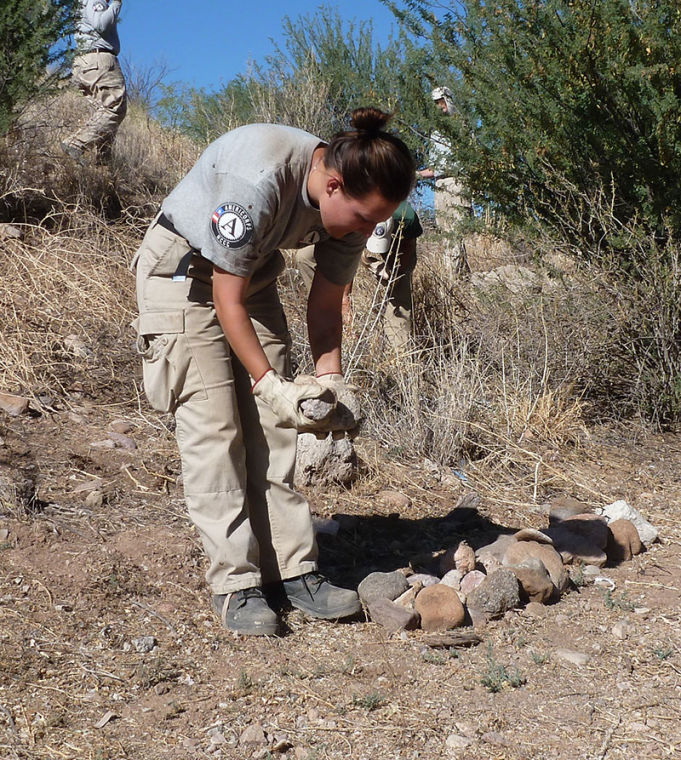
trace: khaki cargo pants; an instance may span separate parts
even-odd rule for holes
[[[182,464],[185,498],[190,517],[199,531],[210,564],[206,577],[214,595],[227,593],[281,579],[291,578],[316,569],[317,550],[308,503],[292,489],[296,452],[297,431],[278,427],[271,409],[251,394],[251,379],[228,345],[214,309],[211,280],[212,264],[198,255],[192,255],[185,239],[153,222],[135,258],[139,317],[136,321],[138,348],[143,360],[144,390],[154,409],[175,413],[176,433]],[[288,376],[290,338],[276,287],[276,273],[251,284],[246,304],[254,327],[271,365],[283,376]],[[186,279],[173,280],[179,269],[189,261]]]
[[[86,124],[67,141],[69,145],[84,150],[90,147],[100,147],[108,145],[112,142],[119,126],[126,114],[127,107],[126,84],[117,58],[113,53],[99,52],[91,52],[75,57],[72,68],[72,79],[89,101],[92,112]]]

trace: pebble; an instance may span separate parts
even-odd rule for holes
[[[411,500],[407,495],[395,490],[383,490],[377,494],[378,500],[384,505],[390,508],[398,510],[406,509],[411,506]]]
[[[575,665],[578,666],[584,666],[589,662],[591,658],[589,654],[563,648],[559,648],[555,650],[555,655],[560,659]]]
[[[153,636],[143,636],[133,639],[132,638],[132,643],[135,648],[137,652],[144,653],[148,653],[152,651],[157,645],[157,639]]]
[[[126,420],[119,419],[111,422],[109,426],[109,430],[122,434],[127,434],[131,432],[135,428],[134,424]]]
[[[541,618],[546,617],[547,613],[547,609],[543,603],[531,601],[525,606],[524,611],[525,614],[531,617]]]
[[[393,572],[375,572],[368,575],[358,586],[358,593],[363,603],[368,604],[380,598],[387,599],[392,601],[398,597],[409,588],[409,583],[402,573],[397,571]]]
[[[103,502],[103,492],[99,490],[95,490],[88,493],[85,500],[85,506],[91,509],[96,509],[102,506]]]
[[[468,737],[457,734],[450,734],[447,738],[445,743],[448,748],[453,749],[464,749],[472,744],[472,740]]]
[[[117,447],[123,448],[127,450],[135,450],[138,446],[132,437],[113,431],[108,431],[109,439],[113,441]]]
[[[612,635],[616,638],[620,640],[624,640],[628,637],[632,630],[632,627],[628,620],[621,620],[616,623],[611,630]]]
[[[267,744],[267,739],[262,725],[256,723],[248,726],[242,733],[239,738],[239,744]]]

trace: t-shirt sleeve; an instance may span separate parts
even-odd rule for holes
[[[346,285],[353,281],[365,243],[365,237],[353,233],[340,240],[330,238],[315,245],[315,257],[319,271],[331,282],[338,285]]]
[[[265,196],[257,187],[237,176],[218,173],[204,217],[199,223],[203,228],[201,254],[218,267],[238,276],[247,277],[251,275],[261,254],[260,243],[270,226],[276,211],[276,200]]]

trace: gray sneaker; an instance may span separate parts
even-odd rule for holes
[[[254,587],[246,589],[239,590],[230,594],[214,595],[212,601],[214,610],[220,617],[225,628],[240,634],[249,635],[276,635],[278,627],[278,621],[276,613],[270,608],[260,587]]]
[[[291,604],[313,618],[328,619],[338,619],[348,617],[360,613],[361,605],[358,595],[355,591],[334,586],[322,575],[316,572],[311,572],[294,578],[283,581],[284,590]]]

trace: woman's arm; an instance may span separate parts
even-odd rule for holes
[[[251,279],[234,275],[214,265],[213,282],[213,296],[217,315],[228,342],[237,357],[255,381],[261,378],[271,367],[253,327],[245,306],[245,294]]]
[[[341,373],[342,311],[342,303],[345,286],[332,283],[317,269],[315,273],[308,299],[307,314],[308,333],[311,351],[317,375],[332,373]]]

